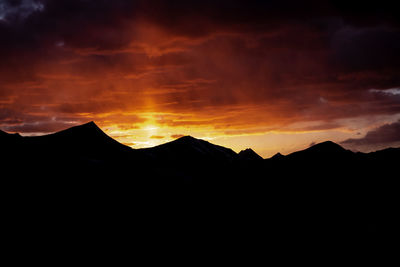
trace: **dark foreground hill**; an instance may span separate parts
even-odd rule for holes
[[[370,257],[398,234],[397,212],[399,201],[398,163],[400,158],[400,149],[393,148],[371,153],[353,153],[332,142],[325,142],[286,156],[278,155],[270,159],[261,159],[252,149],[237,153],[229,149],[187,136],[153,148],[135,150],[121,144],[109,137],[92,122],[53,134],[39,137],[25,137],[0,131],[1,188],[9,224],[20,229],[21,233],[30,234],[31,227],[42,229],[45,224],[48,230],[64,229],[61,238],[71,241],[78,234],[84,234],[96,239],[101,231],[112,230],[117,237],[134,235],[145,243],[158,239],[165,247],[174,242],[190,244],[215,250],[233,250],[239,248],[256,251],[265,250],[267,245],[275,249],[292,245],[298,252],[308,248],[323,253],[337,247],[344,253],[353,253],[357,250],[368,252]]]

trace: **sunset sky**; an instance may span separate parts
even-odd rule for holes
[[[285,154],[305,148],[314,143],[331,140],[353,150],[370,151],[400,144],[400,17],[394,4],[385,1],[357,4],[346,1],[253,1],[113,0],[0,0],[0,129],[25,135],[47,134],[93,120],[108,134],[119,141],[134,148],[147,147],[171,141],[183,135],[189,135],[232,148],[237,152],[250,146],[263,157],[269,157],[278,152]]]

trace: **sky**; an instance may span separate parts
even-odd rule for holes
[[[279,152],[286,154],[326,140],[331,140],[355,151],[367,152],[400,145],[400,21],[395,4],[388,1],[350,3],[346,1],[250,1],[116,0],[0,0],[0,129],[25,135],[38,135],[51,133],[93,120],[108,134],[117,140],[134,148],[149,147],[189,135],[231,148],[237,151],[250,147],[265,158]]]

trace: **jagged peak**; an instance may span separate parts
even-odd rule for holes
[[[247,153],[254,152],[255,154],[254,150],[251,149],[251,148],[247,148],[245,149],[240,151],[239,154],[242,153]]]
[[[253,159],[251,160],[260,159],[264,159],[256,153],[253,149],[249,148],[243,150],[238,153],[239,158],[246,159]]]

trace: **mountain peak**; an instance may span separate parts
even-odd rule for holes
[[[242,160],[260,160],[264,159],[260,156],[250,148],[247,148],[247,149],[240,151],[238,155],[238,158]]]
[[[92,126],[96,126],[97,128],[97,126],[94,121],[90,121],[82,125],[83,127],[83,125]]]
[[[76,150],[77,151],[86,151],[83,153],[89,153],[93,154],[95,153],[103,155],[109,153],[111,156],[113,152],[125,151],[129,151],[132,149],[124,145],[115,140],[102,131],[92,120],[90,122],[72,127],[49,135],[34,137],[30,137],[31,142],[38,142],[41,140],[47,140],[46,143],[49,144],[58,144],[59,148],[66,151]]]
[[[90,136],[97,135],[107,135],[92,121],[89,122],[81,125],[79,125],[75,126],[58,132],[53,135],[57,135],[66,134],[83,135],[92,135]]]
[[[279,152],[277,153],[273,156],[270,158],[275,160],[284,158],[286,156],[284,156]]]
[[[345,151],[345,149],[339,145],[331,141],[326,141],[314,145],[307,149],[307,150],[320,151],[324,151],[328,152],[329,151],[334,152]]]
[[[285,157],[292,159],[300,159],[305,160],[310,159],[317,160],[339,158],[343,159],[343,157],[347,157],[353,154],[351,151],[345,149],[339,145],[331,141],[325,141],[312,146],[304,150],[295,152]]]
[[[175,140],[178,141],[186,141],[184,142],[188,141],[201,140],[196,138],[195,138],[189,135],[181,137]]]
[[[203,145],[208,144],[212,144],[208,142],[208,141],[196,138],[189,135],[178,138],[171,143],[175,143],[187,145],[195,145],[197,146],[203,144]]]
[[[237,154],[231,149],[216,145],[204,140],[195,138],[191,136],[184,136],[180,138],[175,140],[155,147],[143,149],[147,154],[154,158],[173,160],[187,161],[192,160],[194,161],[199,160],[232,160],[236,158]]]
[[[91,122],[88,122],[84,124],[76,126],[75,127],[90,129],[96,129],[97,131],[97,129],[101,130],[100,129],[96,124],[94,121],[89,121]]]

